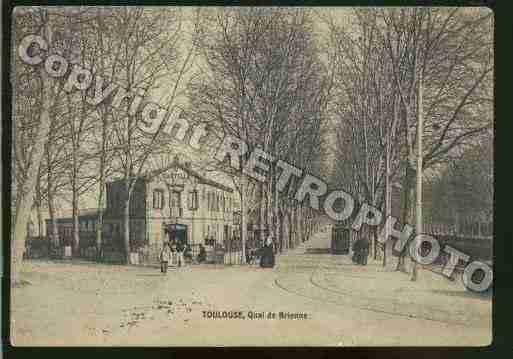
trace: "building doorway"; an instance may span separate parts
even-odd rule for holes
[[[176,243],[176,244],[180,243],[184,244],[184,245],[188,243],[187,229],[187,225],[179,224],[165,224],[164,227],[164,231],[167,236],[166,240],[170,243]]]

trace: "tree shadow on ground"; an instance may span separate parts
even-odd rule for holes
[[[436,294],[440,294],[450,296],[455,296],[464,298],[468,298],[485,301],[489,301],[492,299],[493,295],[492,289],[483,293],[471,292],[472,291],[450,290],[432,290],[431,292]]]
[[[331,254],[331,252],[330,248],[323,248],[309,247],[311,248],[306,248],[305,254]]]

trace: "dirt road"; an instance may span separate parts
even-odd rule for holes
[[[256,266],[226,266],[204,265],[173,269],[164,277],[156,268],[148,268],[77,263],[27,262],[23,278],[32,284],[12,289],[12,312],[11,339],[14,345],[138,345],[179,346],[200,345],[215,346],[250,345],[298,346],[477,345],[488,345],[491,340],[491,298],[466,292],[459,281],[451,282],[428,271],[421,271],[417,282],[412,283],[406,275],[372,262],[366,267],[352,265],[347,256],[335,256],[328,254],[309,254],[303,246],[288,254],[277,257],[277,266],[273,269],[261,269]],[[327,247],[327,235],[322,233],[305,246]]]

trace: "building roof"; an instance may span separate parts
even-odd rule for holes
[[[171,165],[163,168],[147,172],[144,176],[145,178],[150,179],[154,178],[172,169],[177,168],[182,170],[190,176],[192,176],[196,178],[200,184],[206,184],[231,193],[233,189],[225,185],[211,179],[205,177],[198,172],[192,169],[189,163],[184,164],[178,161],[176,156]]]
[[[73,219],[72,218],[73,214],[73,210],[71,209],[57,209],[56,212],[55,216],[58,221],[67,220]],[[98,209],[96,208],[90,208],[80,209],[79,207],[78,212],[78,217],[97,217],[98,213]],[[45,220],[47,223],[51,221],[51,218],[46,218]]]

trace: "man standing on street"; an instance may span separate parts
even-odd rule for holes
[[[184,260],[185,243],[182,241],[178,241],[177,246],[177,266],[180,267],[185,265]]]
[[[161,268],[161,273],[166,274],[167,272],[168,264],[171,255],[169,246],[166,244],[164,244],[160,254]]]

